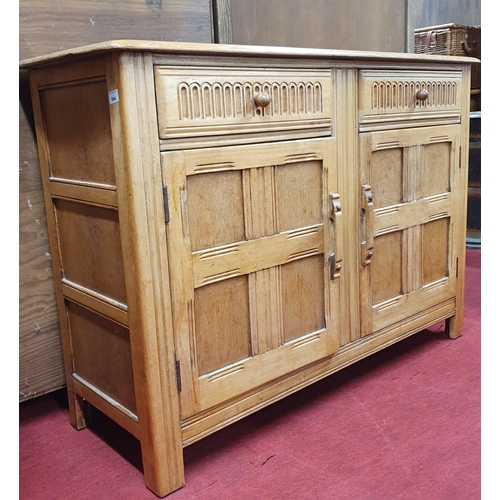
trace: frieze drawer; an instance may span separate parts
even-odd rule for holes
[[[443,119],[458,122],[460,118],[462,71],[438,71],[434,72],[424,71],[383,71],[361,70],[359,74],[359,124],[369,124],[382,121],[401,122],[418,120],[429,121]]]
[[[318,135],[326,135],[331,133],[332,119],[332,80],[330,71],[271,70],[247,70],[201,68],[191,69],[160,66],[155,68],[155,78],[159,131],[159,138],[211,136],[284,130],[303,130],[305,126],[309,132]]]

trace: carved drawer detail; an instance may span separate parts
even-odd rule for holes
[[[382,71],[360,71],[359,87],[360,113],[360,123],[366,123],[383,120],[404,120],[410,118],[414,119],[437,118],[459,118],[460,112],[461,72],[456,71],[428,72],[404,71],[383,72]]]
[[[260,116],[316,115],[322,113],[322,89],[321,82],[265,82],[225,83],[211,82],[195,83],[181,82],[178,86],[178,104],[180,120],[203,120]],[[262,92],[268,94],[271,98],[270,106],[265,107],[255,106],[254,97]]]
[[[457,105],[457,82],[442,81],[418,81],[414,82],[390,81],[383,81],[379,82],[375,81],[372,85],[372,110],[408,110],[412,108],[431,107],[452,107]],[[417,99],[416,95],[420,89],[425,89],[428,94],[428,98],[424,101]]]
[[[228,69],[224,70],[201,68],[194,70],[166,67],[157,67],[155,71],[160,138],[170,138],[174,136],[189,136],[227,134],[261,131],[271,131],[293,127],[299,128],[305,125],[314,128],[331,127],[331,71],[310,71],[306,72],[282,70],[240,70]]]

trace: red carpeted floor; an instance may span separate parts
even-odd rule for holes
[[[456,340],[449,340],[443,332],[444,324],[437,325],[341,371],[185,449],[186,486],[168,496],[169,500],[282,500],[328,499],[333,500],[473,500],[481,498],[480,375],[480,274],[481,250],[467,250],[466,293],[464,335]],[[93,427],[79,432],[70,427],[63,390],[20,404],[19,445],[20,499],[25,500],[136,499],[145,500],[158,498],[143,486],[139,442],[97,411]]]

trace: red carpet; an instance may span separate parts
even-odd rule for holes
[[[473,500],[481,498],[480,343],[480,282],[481,250],[467,250],[466,291],[464,335],[456,340],[449,340],[443,332],[444,324],[437,325],[339,372],[185,449],[186,486],[166,498],[173,500],[307,500],[311,499],[348,500],[408,499],[413,500]],[[94,426],[79,432],[70,427],[63,391],[20,404],[19,450],[20,496],[22,500],[138,499],[145,500],[158,498],[144,487],[138,441],[97,411]]]

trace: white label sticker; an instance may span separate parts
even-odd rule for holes
[[[109,104],[113,104],[119,101],[118,91],[117,89],[111,90],[113,91],[108,92]]]

